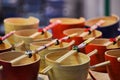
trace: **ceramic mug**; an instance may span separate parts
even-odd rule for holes
[[[32,56],[31,58],[29,58],[27,57],[21,60],[14,63],[11,63],[11,61],[15,59],[16,58],[17,58],[22,55],[24,54],[20,52],[3,52],[5,53],[1,53],[0,56],[0,64],[3,68],[0,70],[1,80],[37,80],[38,73],[40,60],[40,56],[36,54],[36,60],[33,60]]]
[[[109,50],[105,52],[105,59],[106,61],[110,61],[110,64],[106,65],[108,74],[109,74],[110,80],[120,80],[120,61],[116,60],[119,58],[120,58],[120,49],[116,49],[114,50]]]
[[[119,46],[120,46],[120,44],[119,44],[120,42],[117,42],[116,44],[112,44],[108,46],[103,45],[108,42],[109,42],[109,39],[101,38],[98,39],[96,39],[89,43],[85,48],[85,50],[86,54],[94,50],[95,49],[99,50],[98,51],[98,53],[97,54],[90,57],[91,58],[90,63],[91,66],[105,61],[105,56],[104,58],[105,52],[106,51],[114,49],[120,48]],[[102,67],[98,67],[93,70],[101,72],[106,72],[106,67],[104,66],[100,66]]]
[[[26,29],[38,29],[39,25],[39,19],[34,17],[25,18],[19,17],[15,17],[17,18],[14,17],[12,18],[8,18],[4,19],[4,20],[5,34],[10,33],[8,32],[14,31]],[[8,39],[10,43],[14,44],[13,37],[9,37]]]
[[[79,35],[85,31],[85,28],[70,28],[72,29],[67,29],[63,31],[64,35],[68,36],[69,35],[74,33],[78,33],[78,35],[68,40],[75,40],[75,44],[78,45],[84,41],[85,40],[91,37],[95,37],[98,38],[102,36],[102,33],[100,31],[96,30],[94,32],[90,32],[92,33],[87,35],[88,36],[82,37]]]
[[[71,46],[76,42],[74,40],[70,42],[62,42],[62,46],[63,44],[62,48],[60,45],[53,45],[43,50],[38,53],[40,55],[41,59],[40,66],[41,64],[39,72],[46,67],[45,59],[45,55],[49,53],[50,52],[63,51],[70,50]],[[30,43],[30,48],[31,50],[35,50],[39,47],[44,45],[50,42],[51,41],[44,41],[40,42],[34,42]]]
[[[46,64],[49,65],[54,65],[54,67],[50,70],[48,71],[48,75],[50,80],[85,80],[87,79],[89,66],[90,58],[86,55],[80,52],[78,53],[76,53],[70,56],[60,63],[56,63],[55,60],[62,56],[62,55],[67,54],[65,53],[69,51],[56,51],[58,52],[53,52],[49,53],[45,56]]]
[[[52,34],[51,33],[47,31],[48,38],[47,36],[46,38],[44,34],[42,35],[40,34],[35,37],[36,38],[31,38],[30,35],[31,35],[38,31],[37,29],[27,29],[25,30],[21,30],[17,31],[14,33],[14,37],[15,43],[16,43],[24,41],[25,45],[25,48],[29,49],[29,44],[32,42],[40,41],[51,40],[52,36]]]
[[[85,22],[85,26],[88,27],[92,26],[93,25],[100,20],[104,20],[105,21],[102,25],[97,28],[99,30],[103,33],[102,37],[105,38],[113,38],[119,35],[120,33],[120,31],[118,31],[119,25],[119,21],[120,23],[119,17],[117,15],[113,15],[111,16],[107,16],[101,17],[90,19]]]
[[[53,38],[59,38],[57,39],[64,37],[63,31],[67,29],[74,28],[83,28],[85,23],[85,19],[81,17],[80,19],[72,18],[54,18],[50,19],[50,21],[48,22],[52,23],[56,21],[56,20],[60,20],[61,22],[61,24],[54,27],[52,29]],[[59,34],[58,35],[58,33],[59,33]]]

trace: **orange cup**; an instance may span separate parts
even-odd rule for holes
[[[51,20],[50,18],[50,23],[52,23],[56,21],[56,20],[60,20],[62,23],[61,24],[56,26],[53,28],[52,29],[53,38],[59,38],[57,39],[64,37],[63,31],[67,29],[74,28],[83,28],[85,24],[85,19],[83,18],[78,19],[74,18],[52,18]]]
[[[119,42],[118,42],[115,44],[114,45],[112,44],[108,46],[103,45],[110,40],[109,39],[101,38],[98,39],[96,39],[94,40],[85,47],[85,50],[86,54],[94,50],[95,49],[99,50],[98,51],[97,54],[90,57],[91,58],[90,63],[91,66],[105,61],[105,56],[104,58],[105,52],[106,51],[108,50],[120,48],[119,46]],[[106,67],[104,66],[100,67],[98,67],[93,70],[101,72],[106,72]]]

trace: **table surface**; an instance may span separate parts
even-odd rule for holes
[[[93,79],[89,76],[91,75],[89,75],[87,80],[110,80],[109,75],[108,77],[108,73],[103,73],[94,71],[90,71],[94,77],[96,79]]]
[[[92,79],[90,75],[89,74],[87,80],[110,80],[108,74],[106,73],[97,72],[93,71],[90,71],[94,77],[96,79]],[[38,80],[49,80],[48,76],[46,75],[39,74],[38,76]]]

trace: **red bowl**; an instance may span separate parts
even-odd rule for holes
[[[110,50],[105,52],[105,60],[108,61],[109,59],[110,62],[111,63],[106,66],[107,67],[107,71],[109,75],[110,79],[111,80],[120,80],[120,63],[117,59],[119,56],[120,58],[120,49],[116,49],[114,50]]]
[[[101,38],[98,39],[96,39],[94,40],[85,47],[85,50],[86,54],[94,50],[95,49],[99,50],[98,51],[97,54],[90,57],[91,58],[90,63],[91,66],[105,61],[105,56],[104,58],[105,52],[106,51],[115,49],[120,48],[119,45],[115,44],[114,46],[113,44],[109,46],[102,45],[105,43],[109,41],[109,39]],[[104,66],[96,68],[93,70],[103,72],[107,72],[106,69],[106,67]]]
[[[28,57],[14,63],[10,63],[10,61],[24,54],[20,52],[3,52],[5,53],[1,53],[0,56],[0,65],[2,65],[3,69],[0,70],[0,72],[1,80],[37,80],[37,78],[39,67],[40,59],[39,55],[35,55],[37,56],[37,58],[34,62],[33,58],[28,58]]]
[[[58,39],[63,37],[64,36],[63,31],[67,29],[74,28],[83,28],[85,25],[85,19],[83,18],[78,19],[74,18],[52,18],[51,20],[50,18],[50,23],[52,23],[56,21],[56,20],[60,20],[62,23],[61,24],[54,27],[52,29],[53,38],[58,38]]]

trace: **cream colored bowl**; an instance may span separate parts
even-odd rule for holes
[[[37,29],[39,26],[39,19],[34,17],[25,18],[19,17],[14,17],[12,18],[13,17],[4,19],[5,35],[6,34],[10,32],[10,31],[14,31],[26,29]],[[7,39],[11,42],[10,43],[14,44],[13,37],[11,37]]]
[[[48,72],[49,78],[51,80],[86,80],[87,78],[89,66],[90,58],[86,55],[80,52],[81,53],[75,53],[67,58],[63,61],[60,63],[56,63],[55,60],[57,59],[68,52],[69,51],[59,51],[55,52],[51,52],[45,56],[46,64],[49,65],[54,65],[54,67]]]
[[[48,37],[45,37],[45,35],[40,35],[42,34],[37,35],[35,38],[31,38],[30,35],[31,35],[38,31],[37,29],[27,29],[25,30],[20,30],[15,32],[14,35],[14,39],[15,43],[18,43],[24,41],[25,45],[26,48],[29,49],[29,45],[31,42],[42,41],[51,40],[52,36],[53,35],[49,32],[47,32]]]
[[[39,52],[40,58],[41,56],[40,68],[39,72],[44,68],[46,67],[45,62],[45,55],[50,52],[63,51],[70,50],[71,46],[73,45],[75,41],[70,41],[72,42],[62,42],[63,46],[64,47],[60,47],[60,45],[53,45]],[[44,45],[45,44],[49,43],[51,41],[43,41],[41,42],[34,42],[30,44],[30,48],[31,50],[35,50],[39,47]]]

